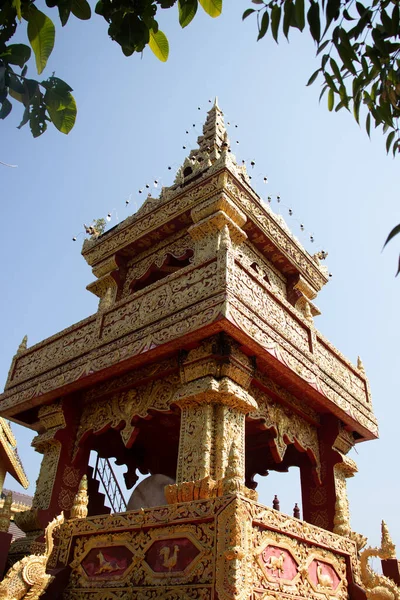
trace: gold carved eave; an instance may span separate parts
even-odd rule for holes
[[[123,374],[176,352],[182,347],[181,330],[185,336],[185,344],[191,344],[221,331],[225,304],[222,297],[214,302],[204,302],[199,311],[192,317],[182,318],[181,326],[176,333],[175,323],[164,323],[165,327],[159,326],[157,330],[151,332],[152,327],[148,327],[143,331],[132,333],[120,341],[90,352],[86,355],[63,365],[8,390],[0,396],[0,413],[14,421],[35,428],[35,425],[19,419],[18,415],[27,409],[38,406],[64,395],[87,389],[95,384],[105,383],[111,377]]]
[[[370,403],[367,381],[284,300],[267,291],[238,264],[235,268],[235,274],[226,282],[216,262],[211,261],[198,267],[188,267],[161,283],[116,304],[110,309],[98,314],[18,355],[15,359],[6,391],[0,398],[0,412],[17,420],[18,413],[60,395],[84,388],[107,377],[113,376],[184,346],[190,340],[198,340],[218,331],[225,330],[252,350],[257,357],[275,371],[274,378],[288,386],[315,405],[327,408],[365,437],[376,437],[377,429]],[[197,302],[188,305],[188,299],[196,298]]]
[[[334,414],[343,421],[350,430],[354,430],[365,439],[374,439],[378,437],[378,430],[375,418],[372,412],[354,400],[351,396],[332,382],[326,383],[326,377],[316,365],[308,364],[304,369],[304,373],[294,371],[290,359],[290,355],[282,350],[280,346],[274,342],[268,343],[257,341],[253,338],[254,333],[251,329],[246,334],[233,319],[229,324],[224,321],[224,330],[230,335],[239,341],[257,356],[257,364],[260,369],[265,371],[271,379],[277,382],[298,397],[302,397],[304,403],[310,403],[315,410],[324,412],[328,411]],[[303,361],[298,361],[299,368]]]

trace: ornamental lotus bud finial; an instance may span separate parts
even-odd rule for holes
[[[88,503],[89,499],[88,494],[88,486],[87,477],[88,476],[84,475],[81,480],[79,486],[78,491],[75,497],[73,505],[71,509],[71,518],[86,518],[88,513]]]

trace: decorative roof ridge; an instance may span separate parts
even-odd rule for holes
[[[31,346],[28,347],[23,353],[15,355],[18,358],[25,356],[30,353],[38,349],[39,346],[46,345],[49,341],[53,341],[58,338],[63,336],[66,332],[74,330],[82,326],[91,321],[95,321],[97,317],[97,313],[93,313],[88,316],[65,328],[60,331],[55,333]]]
[[[20,459],[17,451],[16,444],[14,448],[8,441],[6,432],[4,426],[5,421],[4,418],[0,417],[0,447],[3,448],[14,470],[14,473],[10,472],[14,477],[25,489],[29,487],[29,482],[25,473],[22,463]],[[9,426],[7,422],[7,427],[9,430]]]
[[[16,439],[11,429],[9,422],[5,419],[1,417],[0,418],[0,427],[2,427],[5,435],[9,442],[11,446],[15,448],[17,445]]]

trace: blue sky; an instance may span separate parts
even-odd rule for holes
[[[124,57],[119,47],[108,39],[106,23],[98,16],[83,24],[72,17],[65,30],[57,25],[56,46],[44,75],[54,72],[73,87],[79,110],[76,126],[68,137],[51,128],[35,141],[27,128],[16,130],[21,114],[18,106],[1,126],[0,161],[19,165],[16,169],[1,167],[3,287],[0,302],[2,318],[0,360],[0,382],[5,382],[11,359],[25,333],[31,345],[95,312],[98,302],[84,287],[94,279],[80,252],[83,235],[73,244],[72,237],[84,229],[82,224],[112,212],[112,225],[132,213],[143,199],[138,190],[155,179],[169,185],[173,177],[167,166],[177,167],[194,145],[211,100],[216,94],[230,124],[229,133],[237,158],[256,161],[252,178],[260,194],[281,195],[281,204],[272,204],[311,252],[322,248],[329,252],[327,263],[333,276],[316,301],[322,312],[315,326],[354,363],[360,354],[369,377],[381,438],[377,441],[360,444],[352,454],[360,471],[349,483],[353,528],[378,543],[381,518],[386,519],[395,542],[400,543],[398,457],[399,396],[396,376],[399,367],[398,316],[400,278],[394,279],[400,240],[394,240],[382,254],[381,249],[389,230],[400,221],[398,194],[399,160],[386,156],[383,135],[373,131],[371,142],[349,113],[329,114],[325,102],[318,103],[319,85],[304,86],[318,65],[312,40],[307,35],[293,34],[290,44],[282,40],[278,46],[268,36],[257,44],[255,21],[241,22],[241,13],[251,2],[225,2],[223,15],[214,21],[200,11],[188,29],[180,30],[175,9],[163,12],[159,24],[170,39],[170,59],[162,65],[147,48],[142,56]],[[300,499],[298,475],[294,473],[267,476],[259,485],[260,499],[268,505],[278,493],[283,511],[289,512]],[[15,426],[21,456],[29,476],[33,493],[41,457],[30,448],[31,431]],[[6,485],[18,490],[17,484],[8,477]],[[308,234],[301,234],[298,223],[303,222]],[[316,238],[313,245],[308,240],[310,233]],[[268,186],[263,185],[263,176],[268,175]],[[56,12],[47,9],[56,23]],[[132,198],[127,209],[124,200]]]

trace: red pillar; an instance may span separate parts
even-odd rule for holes
[[[338,419],[331,415],[324,415],[321,420],[321,426],[318,431],[321,466],[321,485],[316,480],[315,473],[309,461],[305,461],[300,469],[301,475],[302,498],[303,510],[303,519],[308,522],[322,528],[333,531],[334,523],[336,494],[334,468],[335,464],[341,461],[340,455],[333,449],[333,445],[340,431],[340,423]]]

